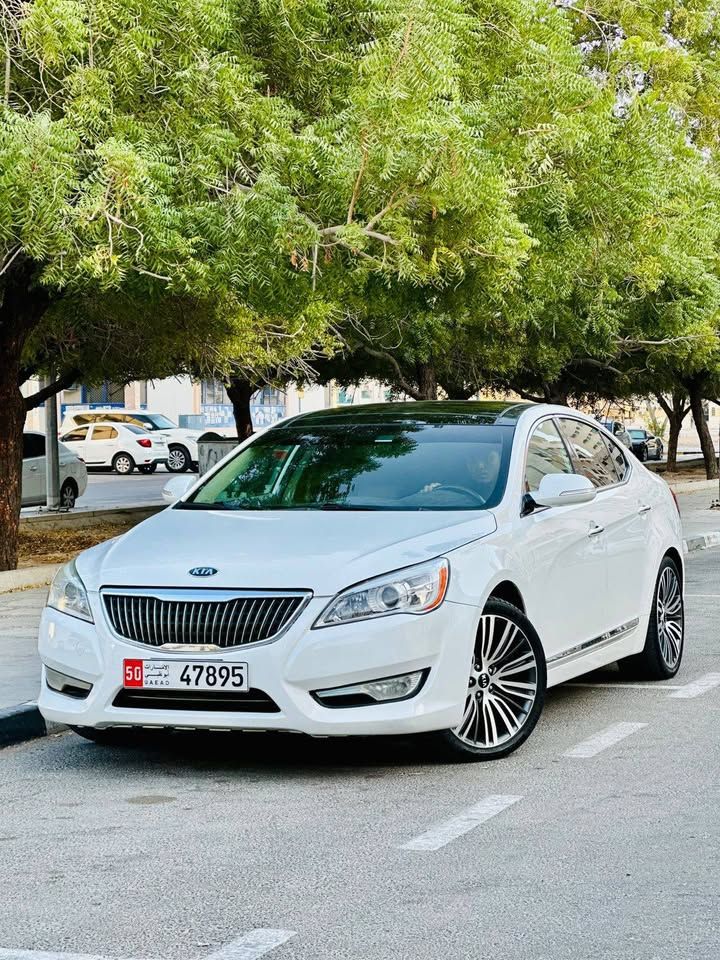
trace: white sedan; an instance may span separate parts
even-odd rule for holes
[[[33,431],[24,431],[23,438],[22,487],[21,500],[22,506],[44,505],[47,501],[47,475],[45,437],[44,433]],[[87,470],[83,462],[69,449],[60,442],[58,453],[60,481],[59,491],[61,508],[72,509],[76,501],[85,491],[87,484]]]
[[[144,473],[153,473],[158,465],[166,463],[169,454],[166,438],[151,434],[135,425],[104,422],[97,422],[88,425],[78,426],[61,435],[60,440],[89,467],[111,467],[117,474],[126,475],[132,473],[135,468]]]
[[[648,680],[666,679],[678,672],[684,640],[682,540],[678,511],[668,488],[590,418],[564,407],[490,402],[437,402],[371,405],[301,414],[244,443],[197,483],[181,476],[168,481],[178,501],[120,538],[90,549],[57,573],[42,620],[39,645],[43,668],[40,708],[46,719],[64,722],[92,740],[112,739],[114,728],[141,727],[288,730],[320,736],[426,734],[453,756],[469,759],[499,758],[518,747],[532,731],[542,710],[546,688],[617,660],[628,674]]]

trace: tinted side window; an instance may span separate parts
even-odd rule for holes
[[[45,456],[45,440],[44,436],[30,433],[25,433],[23,436],[23,459],[27,459]]]
[[[601,432],[589,424],[579,421],[563,418],[560,420],[561,430],[568,441],[574,456],[578,472],[590,479],[594,486],[598,488],[611,485],[619,481],[610,451]]]
[[[84,426],[65,434],[60,438],[63,442],[82,441],[86,439],[87,434],[89,427]]]
[[[96,425],[93,430],[92,436],[92,440],[108,440],[116,438],[118,434],[116,429],[110,426],[102,424],[104,425]]]
[[[619,482],[625,479],[629,468],[628,462],[620,446],[608,438],[603,437],[610,452],[610,457],[615,469],[617,476],[617,481]]]
[[[530,439],[527,452],[525,478],[525,492],[532,492],[538,490],[540,482],[545,475],[561,473],[569,474],[574,472],[573,467],[558,430],[552,420],[546,420],[536,427]]]

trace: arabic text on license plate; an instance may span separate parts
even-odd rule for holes
[[[221,690],[247,691],[249,688],[247,663],[226,663],[206,661],[169,661],[134,659],[125,659],[123,666],[123,684],[125,688],[147,688]]]

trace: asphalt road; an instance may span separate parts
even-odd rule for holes
[[[86,492],[76,501],[79,508],[101,508],[127,506],[138,503],[162,502],[162,489],[174,474],[170,473],[163,467],[159,467],[156,473],[147,476],[136,471],[128,476],[120,476],[110,472],[94,472],[89,474]],[[192,473],[186,476],[195,477]]]
[[[502,761],[479,765],[443,764],[426,755],[422,740],[312,740],[295,736],[183,734],[121,748],[102,748],[67,734],[0,751],[0,957],[29,959],[18,950],[69,952],[116,958],[249,960],[267,954],[274,960],[432,960],[442,957],[502,960],[715,960],[719,953],[720,721],[720,550],[707,550],[688,559],[688,647],[680,674],[670,685],[623,686],[612,671],[589,679],[595,686],[566,685],[551,692],[539,727],[521,751]]]

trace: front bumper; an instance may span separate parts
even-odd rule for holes
[[[43,670],[39,707],[45,719],[83,727],[142,726],[192,729],[281,730],[323,736],[408,734],[450,728],[460,723],[466,695],[468,673],[480,611],[477,607],[446,601],[436,610],[424,616],[400,615],[313,630],[312,625],[327,603],[327,598],[314,598],[288,632],[273,641],[195,657],[224,663],[247,662],[250,686],[270,696],[280,709],[275,713],[254,713],[244,709],[216,711],[117,707],[113,704],[122,687],[123,659],[128,658],[193,660],[194,653],[176,653],[120,639],[110,630],[97,594],[90,596],[96,622],[92,625],[47,607],[43,612],[38,643]],[[420,670],[429,670],[427,680],[416,695],[407,700],[354,707],[324,707],[313,698],[311,692]],[[45,681],[47,667],[94,685],[86,699],[75,699],[50,689]]]

